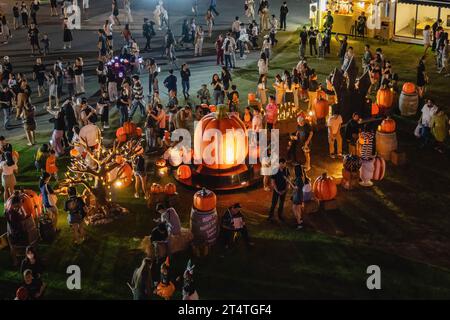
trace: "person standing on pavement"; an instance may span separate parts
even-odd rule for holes
[[[222,34],[220,34],[217,39],[215,43],[216,55],[216,65],[224,65],[224,51],[223,46],[224,42]]]
[[[209,9],[210,10],[217,16],[219,15],[219,13],[216,8],[217,4],[217,0],[210,0]]]
[[[21,5],[20,9],[22,24],[23,27],[28,27],[28,21],[29,15],[27,6],[24,1],[23,1]]]
[[[129,89],[123,88],[122,89],[121,95],[117,102],[117,106],[119,110],[119,117],[120,115],[119,122],[119,126],[122,127],[124,123],[128,121],[129,119],[129,109],[131,104],[130,100],[130,96],[128,90]]]
[[[155,77],[155,73],[157,73],[158,68],[153,58],[150,58],[147,63],[146,66],[147,70],[149,74],[148,85],[149,90],[148,95],[149,99],[152,95],[152,90],[156,90],[153,86],[154,81]]]
[[[327,122],[328,131],[329,153],[331,158],[342,157],[342,137],[340,132],[343,121],[341,116],[335,108],[332,115]],[[337,150],[335,147],[335,141],[337,144]]]
[[[195,33],[194,44],[194,55],[195,57],[200,56],[202,56],[203,43],[204,39],[204,32],[202,26],[198,26]]]
[[[152,38],[155,34],[154,26],[154,22],[153,21],[149,21],[148,18],[144,18],[144,23],[142,27],[143,35],[146,40],[146,43],[144,48],[143,51],[147,51],[146,52],[151,50],[151,40]]]
[[[110,20],[106,20],[103,26],[103,29],[105,33],[107,40],[108,51],[111,52],[113,51],[113,26],[111,21]]]
[[[124,0],[124,4],[125,18],[125,23],[128,24],[133,23],[134,20],[133,19],[131,11],[131,0]]]
[[[36,50],[38,50],[39,54],[42,55],[42,52],[39,43],[39,31],[34,23],[31,23],[30,27],[28,31],[28,38],[30,42],[32,55],[33,57],[35,54]]]
[[[44,87],[45,77],[45,66],[42,62],[42,58],[36,58],[36,63],[33,67],[33,80],[37,81],[37,83],[38,97],[42,97],[43,90],[44,91],[45,91]]]
[[[315,29],[311,26],[308,32],[309,46],[310,52],[310,56],[315,56],[317,56],[318,52],[317,51],[317,34]],[[314,55],[313,54],[313,48],[314,50]]]
[[[268,220],[271,222],[274,222],[274,214],[275,208],[278,203],[278,216],[279,220],[284,221],[283,213],[284,205],[285,200],[288,189],[288,182],[290,174],[286,161],[283,157],[279,161],[279,166],[278,170],[271,178],[271,183],[273,191],[271,208],[270,208]]]
[[[12,106],[12,102],[15,97],[15,95],[12,89],[11,89],[6,85],[4,85],[2,89],[0,91],[0,109],[2,110],[3,116],[3,124],[4,130],[8,130],[9,128],[8,127],[11,110]]]
[[[205,19],[208,31],[208,37],[210,38],[212,37],[212,33],[214,22],[214,16],[211,11],[212,10],[207,10],[207,12],[205,16]]]
[[[12,9],[13,17],[13,26],[14,30],[17,30],[19,28],[19,24],[20,10],[19,4],[20,3],[16,2]]]
[[[190,79],[191,73],[188,64],[185,63],[181,66],[180,75],[182,81],[182,85],[183,95],[186,101],[191,96],[189,95],[190,83]]]
[[[85,92],[84,76],[83,67],[84,65],[83,60],[81,57],[77,57],[75,61],[74,69],[75,75],[75,85],[76,93],[77,95],[84,94]]]
[[[284,0],[283,4],[280,9],[280,30],[286,31],[287,19],[287,17],[289,10],[287,6],[287,2],[285,1]]]
[[[37,13],[40,8],[40,4],[39,0],[35,0],[31,3],[30,8],[30,15],[32,19],[32,23],[36,25],[38,24],[37,21]]]
[[[169,93],[171,92],[169,91],[174,91],[176,95],[177,91],[177,77],[173,74],[174,70],[170,68],[169,72],[169,76],[166,77],[163,83],[165,84],[163,85],[167,88],[168,92]]]
[[[305,53],[308,41],[308,33],[306,27],[307,26],[303,26],[302,31],[301,31],[299,36],[300,40],[299,47],[299,55],[300,59],[304,59],[305,57]]]
[[[132,107],[129,115],[129,119],[132,120],[134,114],[138,108],[139,108],[141,115],[141,117],[145,117],[146,113],[145,107],[144,94],[143,87],[140,80],[138,75],[134,75],[132,78],[133,83],[132,90]]]
[[[112,0],[112,20],[115,24],[120,25],[122,25],[121,24],[118,18],[119,14],[119,10],[117,0]]]
[[[63,49],[65,50],[68,49],[66,48],[71,49],[71,43],[73,40],[72,32],[69,27],[69,23],[67,18],[65,18],[63,24],[63,39],[64,45]]]

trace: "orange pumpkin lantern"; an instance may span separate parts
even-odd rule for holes
[[[115,158],[115,162],[118,164],[123,164],[125,160],[123,156],[121,155],[117,155]]]
[[[127,135],[135,135],[136,133],[136,128],[137,130],[136,124],[130,121],[126,121],[128,122],[124,122],[123,126],[124,132]]]
[[[314,101],[314,108],[315,114],[317,119],[322,119],[326,117],[328,115],[329,111],[329,106],[328,101],[320,96]]]
[[[169,183],[164,186],[164,193],[168,194],[169,195],[173,195],[177,193],[176,189],[176,185],[173,183]]]
[[[246,128],[244,123],[235,113],[227,113],[224,106],[220,106],[218,112],[205,115],[200,121],[195,129],[194,142],[195,157],[202,160],[205,167],[212,169],[227,169],[235,167],[244,161],[248,153],[248,139],[246,139]],[[204,137],[204,133],[213,133],[218,131],[222,134],[220,135],[215,135],[211,137]],[[204,155],[205,148],[208,154],[205,156],[211,156],[213,159],[205,159]],[[215,130],[207,132],[211,129]]]
[[[109,172],[108,181],[110,182],[115,180],[115,182],[116,186],[127,187],[132,183],[132,178],[133,172],[132,168],[128,163],[124,163],[121,167],[117,167],[115,168]]]
[[[70,156],[73,157],[78,157],[80,154],[78,149],[74,148],[70,150]]]
[[[385,168],[386,166],[385,161],[382,157],[376,156],[374,160],[374,168],[372,180],[381,180],[384,178],[385,172]]]
[[[196,192],[193,197],[193,207],[198,210],[201,211],[210,211],[216,208],[217,198],[216,199],[216,194],[212,191],[205,188],[202,188],[202,189]]]
[[[120,142],[126,142],[127,138],[127,136],[126,135],[123,127],[121,127],[116,130],[116,137],[119,143]]]
[[[379,113],[379,107],[377,103],[372,103],[371,110],[371,115],[374,116],[378,115]]]
[[[313,191],[317,199],[325,201],[334,199],[336,197],[337,193],[337,187],[332,177],[328,176],[327,173],[324,173],[316,179],[313,185]]]
[[[405,82],[402,87],[402,92],[406,94],[414,94],[416,91],[416,87],[414,83],[410,82]]]
[[[171,282],[170,281],[167,285],[161,282],[159,283],[158,284],[156,290],[156,294],[161,297],[165,299],[165,300],[169,300],[171,298],[175,291],[175,287],[173,283]]]
[[[377,96],[376,101],[380,108],[387,108],[385,109],[392,107],[393,102],[394,98],[394,92],[388,88],[380,88],[377,93]]]
[[[31,200],[33,208],[32,213],[33,218],[36,218],[42,215],[42,211],[43,207],[41,199],[35,191],[29,189],[25,189],[24,191],[23,189],[23,193],[27,195]]]
[[[217,107],[214,105],[209,105],[209,108],[210,112],[216,112],[217,111]]]
[[[180,165],[177,170],[177,175],[179,179],[188,179],[190,178],[192,174],[191,169],[188,165]]]
[[[166,160],[163,158],[159,158],[161,159],[156,160],[155,165],[160,168],[165,167],[166,165]]]
[[[153,183],[150,188],[150,192],[156,194],[162,193],[164,192],[164,188],[160,184],[154,183]]]
[[[395,120],[389,117],[388,117],[382,121],[380,126],[379,127],[379,131],[385,133],[391,133],[395,132],[396,128],[396,125]]]

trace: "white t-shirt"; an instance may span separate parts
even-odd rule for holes
[[[430,124],[432,116],[437,113],[437,106],[433,105],[431,108],[426,105],[424,105],[424,107],[422,109],[422,125],[428,127],[430,127]]]
[[[258,131],[262,129],[262,117],[259,113],[259,115],[254,115],[252,119],[252,128],[254,131]]]
[[[12,165],[13,166],[8,166],[6,162],[7,161],[3,161],[1,162],[0,163],[0,168],[2,171],[2,175],[4,176],[8,176],[14,174],[14,170],[17,170],[18,168],[16,164]]]
[[[260,75],[263,74],[267,74],[268,72],[268,66],[265,60],[263,59],[259,59],[258,62],[258,70]]]
[[[430,30],[423,30],[423,41],[425,45],[430,44],[431,44],[431,34]]]
[[[89,0],[83,0],[83,7],[84,9],[88,9],[89,7]]]
[[[100,143],[101,134],[100,133],[100,129],[94,124],[87,124],[80,129],[80,140],[85,140],[87,143],[88,147],[92,147]]]
[[[329,133],[333,135],[336,135],[339,131],[340,126],[343,122],[341,115],[336,115],[338,116],[333,116],[329,117],[327,124],[327,125],[329,129]]]

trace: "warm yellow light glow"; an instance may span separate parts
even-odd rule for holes
[[[119,188],[123,186],[123,185],[122,181],[119,180],[114,183],[115,187],[118,187]]]
[[[234,155],[234,146],[232,145],[227,145],[226,148],[226,157],[225,162],[226,164],[230,164],[234,163],[235,158]]]

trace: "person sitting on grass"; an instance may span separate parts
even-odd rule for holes
[[[46,287],[46,284],[41,281],[40,278],[34,278],[33,275],[33,271],[29,269],[28,269],[23,272],[23,280],[24,282],[22,286],[27,290],[28,294],[28,299],[31,300],[38,300],[42,298],[44,291]]]
[[[64,205],[64,209],[68,214],[68,222],[70,226],[73,231],[74,243],[79,244],[85,240],[84,219],[86,215],[87,210],[86,205],[82,198],[77,196],[76,188],[72,186],[68,190],[68,196],[69,196]]]
[[[223,217],[222,216],[221,230],[223,237],[225,249],[228,249],[233,242],[233,238],[235,233],[239,233],[243,236],[245,243],[249,246],[255,245],[250,240],[247,228],[245,224],[244,218],[240,210],[242,207],[238,202],[229,207],[226,211]]]

